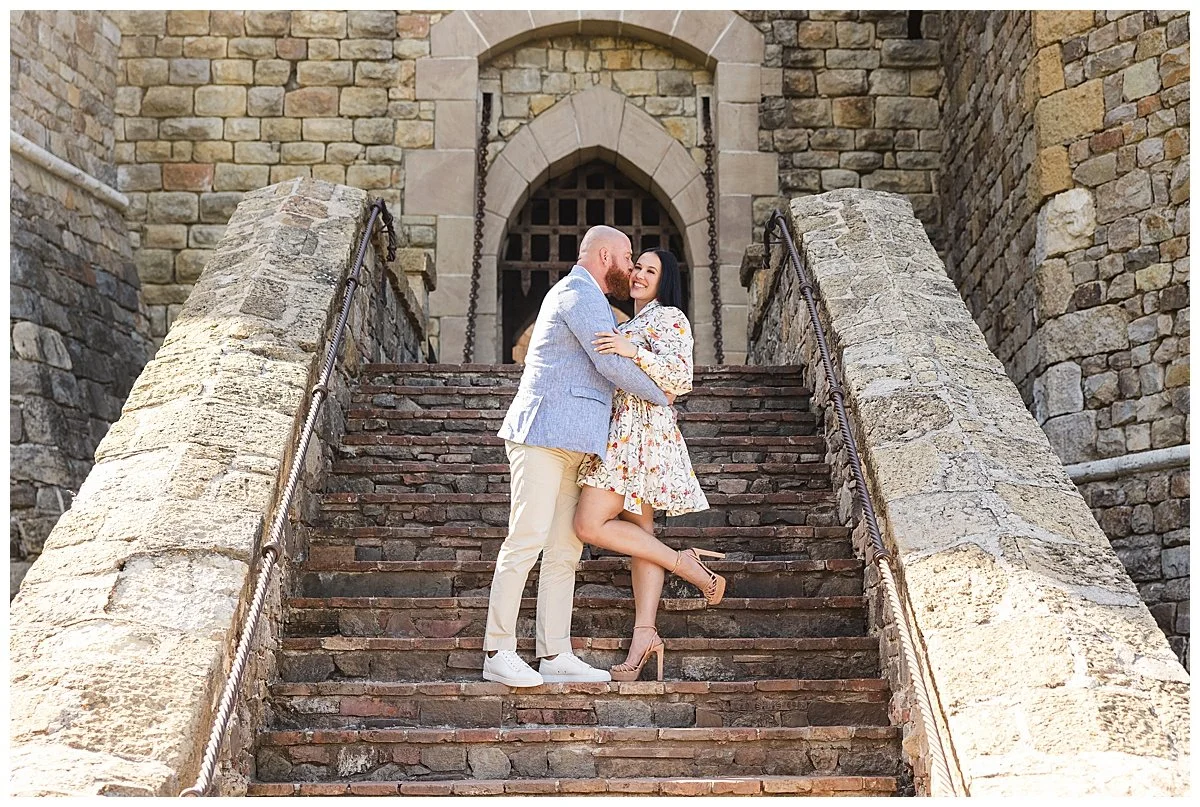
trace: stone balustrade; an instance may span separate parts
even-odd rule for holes
[[[958,786],[972,795],[1184,794],[1190,785],[1189,680],[1113,548],[973,320],[906,199],[888,194],[842,190],[792,201],[789,217],[817,294],[885,540],[896,558],[901,586]],[[847,470],[799,283],[778,248],[769,270],[747,261],[742,278],[750,286],[749,357],[759,364],[804,364],[819,371],[810,380],[816,406],[824,406],[833,464]],[[893,632],[876,591],[871,608],[893,678],[893,719],[906,726],[905,749],[920,790],[928,787],[928,741],[910,710],[914,695],[899,667]],[[852,507],[848,481],[841,490],[841,507]]]
[[[97,450],[96,463],[74,502],[55,526],[12,606],[10,644],[10,792],[14,795],[175,795],[195,777],[249,596],[249,574],[283,483],[328,336],[343,302],[342,289],[363,231],[369,199],[362,190],[299,178],[246,194],[161,348],[138,378],[121,415]],[[305,463],[294,508],[300,511],[328,465],[328,437],[339,430],[348,397],[345,380],[364,361],[420,361],[425,359],[423,314],[402,270],[382,274],[374,248],[366,254],[362,290],[355,298],[336,380]],[[237,793],[247,770],[249,744],[263,706],[258,691],[269,674],[278,623],[280,580],[275,578],[226,750],[226,773],[218,784],[222,794]]]

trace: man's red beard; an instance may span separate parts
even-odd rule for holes
[[[613,262],[608,267],[605,276],[605,283],[611,295],[617,299],[622,301],[630,299],[631,288],[629,275],[624,272]]]

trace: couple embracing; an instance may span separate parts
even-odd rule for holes
[[[508,534],[499,551],[492,583],[484,643],[483,678],[515,687],[537,686],[545,682],[636,681],[645,663],[656,654],[660,681],[664,645],[656,630],[657,610],[666,572],[673,572],[697,587],[710,605],[721,601],[726,583],[701,558],[724,556],[696,548],[678,552],[661,543],[652,532],[655,509],[672,516],[709,507],[692,469],[671,402],[692,387],[692,334],[680,305],[682,283],[676,258],[667,250],[646,250],[634,264],[629,237],[615,228],[596,225],[582,239],[578,261],[569,274],[550,289],[538,313],[518,390],[500,429],[510,466],[511,504]],[[592,667],[572,653],[571,626],[576,569],[584,543],[630,556],[636,615],[627,660],[608,671]],[[523,588],[540,554],[535,638],[538,671],[516,654],[516,628]],[[605,294],[634,301],[634,317],[618,329]]]

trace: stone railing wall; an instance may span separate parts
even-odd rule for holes
[[[906,200],[887,194],[845,190],[793,201],[789,211],[799,247],[814,282],[886,543],[897,559],[898,576],[954,774],[971,794],[1184,794],[1190,785],[1189,679],[1099,526],[969,314]],[[769,272],[745,266],[752,308],[749,330],[750,360],[762,364],[803,362],[815,366],[807,315],[793,278],[777,261]],[[928,740],[914,723],[914,696],[901,672],[876,586],[871,586],[871,616],[895,691],[891,716],[906,728],[905,751],[920,793],[928,781]],[[844,468],[840,438],[830,432],[831,462]],[[814,373],[815,401],[827,396],[823,376]],[[843,485],[840,505],[850,512],[849,490]]]
[[[13,795],[86,794],[174,796],[195,777],[244,612],[261,541],[291,461],[309,389],[316,376],[365,222],[368,198],[361,190],[301,178],[247,194],[154,360],[139,377],[122,414],[97,451],[97,462],[73,505],[51,534],[10,611],[10,789]],[[295,510],[312,506],[306,493],[319,488],[348,400],[346,376],[365,360],[422,360],[423,326],[404,272],[390,272],[384,281],[374,248],[368,254],[334,388],[304,466]],[[225,795],[242,792],[252,762],[248,750],[263,709],[262,687],[272,673],[285,575],[272,586],[216,788]],[[284,537],[287,552],[302,552],[290,534]],[[373,311],[381,298],[393,312]]]
[[[117,92],[116,57],[120,34],[109,13],[96,11],[13,11],[10,16],[11,55],[10,98],[12,132],[33,147],[12,157],[10,187],[10,596],[14,596],[26,570],[39,555],[45,539],[89,472],[97,445],[120,412],[122,402],[152,352],[147,314],[140,300],[138,278],[115,184],[117,171],[114,159],[114,99]],[[74,183],[34,161],[39,155],[46,164],[57,158],[92,179]]]

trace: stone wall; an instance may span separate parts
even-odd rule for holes
[[[941,233],[941,214],[933,180],[943,158],[938,94],[943,82],[940,54],[941,14],[897,11],[759,11],[741,13],[761,30],[767,42],[765,64],[773,78],[764,87],[760,110],[759,149],[778,154],[781,193],[788,197],[848,187],[858,187],[906,194],[933,238]],[[755,223],[760,227],[774,203],[765,199],[757,205]]]
[[[162,338],[221,237],[226,222],[246,192],[299,176],[352,185],[385,200],[396,215],[403,246],[432,248],[436,239],[431,217],[403,217],[404,151],[433,146],[433,105],[415,102],[415,59],[429,52],[429,24],[441,15],[385,11],[324,12],[320,11],[139,11],[114,14],[122,32],[117,103],[117,153],[119,188],[130,197],[129,221],[155,339]]]
[[[319,487],[348,397],[345,380],[363,360],[422,360],[421,323],[402,301],[413,299],[401,271],[383,277],[373,249],[367,254],[363,290],[392,287],[387,296],[357,294],[330,403],[321,419],[319,437],[305,458],[290,457],[303,417],[307,388],[316,379],[325,339],[341,307],[343,278],[349,273],[365,222],[367,196],[360,190],[301,178],[247,194],[155,358],[139,376],[120,419],[100,444],[96,464],[74,503],[51,534],[10,610],[11,788],[12,795],[175,795],[195,777],[253,580],[248,576],[291,461],[304,462],[296,510],[310,506],[306,493]],[[222,794],[242,793],[252,760],[248,752],[263,709],[262,689],[272,672],[281,593],[287,582],[275,577],[218,780]],[[381,299],[402,302],[394,314],[373,313]],[[300,552],[288,535],[285,547]]]
[[[659,121],[664,128],[689,151],[698,165],[703,166],[703,132],[698,103],[700,94],[712,96],[712,73],[688,59],[652,43],[627,37],[565,36],[531,41],[491,59],[480,68],[480,86],[496,95],[496,140],[490,144],[490,154],[498,153],[522,126],[569,95],[597,85],[615,91]]]
[[[146,313],[139,302],[139,284],[121,212],[109,202],[14,153],[10,185],[10,596],[15,594],[21,579],[89,471],[96,446],[118,414],[129,388],[151,354]],[[119,32],[107,12],[11,12],[10,18],[11,58],[10,93],[11,128],[15,133],[109,186],[115,185],[113,126]]]
[[[989,349],[907,202],[893,195],[843,190],[792,201],[789,218],[816,291],[886,543],[897,559],[898,577],[935,702],[936,719],[945,724],[951,771],[970,795],[1184,794],[1189,789],[1189,680],[1116,555],[1002,366]],[[747,272],[751,302],[750,356],[759,364],[795,362],[807,345],[797,284],[782,284],[767,271]],[[901,707],[912,702],[901,689]]]
[[[945,224],[956,236],[946,244],[948,268],[985,335],[1065,464],[1130,455],[1186,444],[1189,418],[1189,197],[1188,184],[1189,32],[1186,11],[946,13],[943,53],[947,74],[957,78],[941,93],[948,159],[941,176]],[[1179,564],[1168,562],[1173,574],[1150,575],[1147,551],[1187,546],[1187,476],[1163,473],[1114,481],[1089,494],[1100,520],[1182,658],[1186,658],[1188,598],[1177,597]],[[1132,509],[1160,506],[1169,516],[1131,520]],[[1146,500],[1148,488],[1166,498]]]

